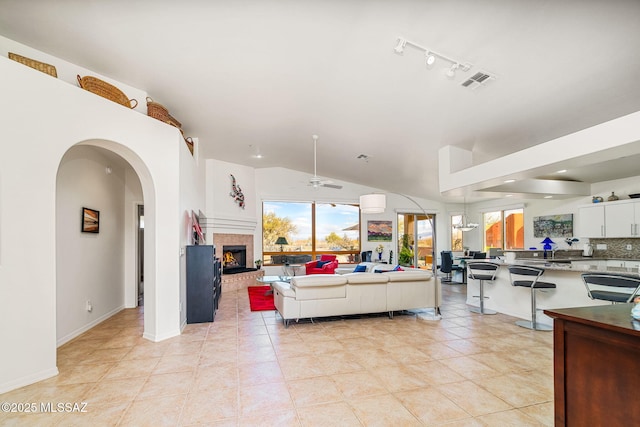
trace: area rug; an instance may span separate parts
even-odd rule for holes
[[[275,310],[273,294],[271,290],[270,286],[249,286],[247,289],[248,291],[250,307],[251,311],[258,311]]]

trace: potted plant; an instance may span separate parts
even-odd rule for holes
[[[404,234],[402,238],[402,247],[399,253],[398,259],[399,265],[409,266],[413,265],[413,258],[414,254],[410,247],[409,242],[409,234]]]
[[[256,260],[255,263],[257,269],[261,269],[262,261],[263,260]]]

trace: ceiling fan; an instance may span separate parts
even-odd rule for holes
[[[318,135],[314,135],[312,136],[314,143],[314,175],[309,181],[309,185],[316,189],[320,187],[324,187],[337,189],[341,189],[343,187],[340,185],[333,184],[333,182],[329,180],[324,180],[320,179],[317,175],[317,145]]]

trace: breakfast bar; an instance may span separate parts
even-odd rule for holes
[[[612,266],[612,264],[620,265],[620,263],[607,263],[602,260],[547,260],[517,259],[512,261],[496,260],[490,260],[500,265],[495,280],[484,284],[485,308],[523,319],[531,319],[531,307],[530,294],[525,288],[512,286],[508,269],[509,265],[527,265],[544,268],[545,272],[541,280],[557,284],[555,289],[542,289],[537,291],[537,306],[539,310],[577,307],[599,306],[610,304],[606,302],[591,300],[588,295],[580,274],[587,272],[595,272],[618,273],[640,276],[637,267]],[[479,307],[479,282],[474,280],[469,280],[467,286],[467,305]],[[537,321],[544,324],[552,325],[552,319],[539,311]]]

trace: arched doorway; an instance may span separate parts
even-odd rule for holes
[[[56,187],[56,316],[57,345],[61,345],[125,308],[137,307],[138,302],[138,282],[140,264],[137,258],[139,247],[143,248],[145,264],[153,266],[153,249],[146,244],[154,239],[153,208],[147,208],[145,242],[139,242],[138,208],[153,196],[153,188],[147,168],[131,150],[118,143],[101,140],[93,140],[74,145],[64,154],[58,169]],[[99,213],[99,223],[98,232],[90,233],[82,232],[80,224],[81,212],[85,207]],[[147,284],[153,294],[154,283],[147,278]],[[148,303],[154,312],[153,298]],[[145,313],[145,331],[147,317]]]

